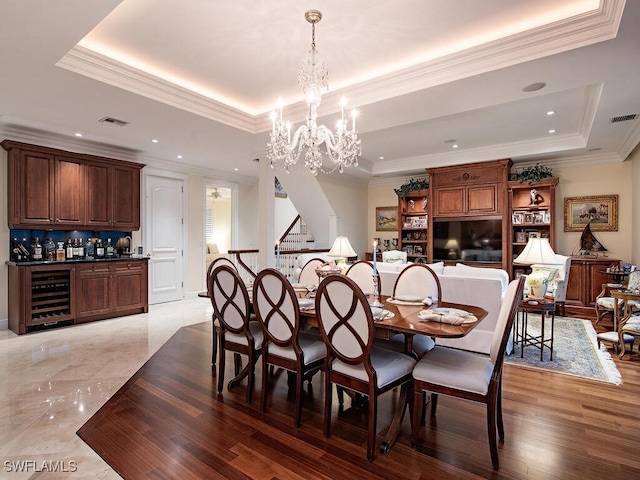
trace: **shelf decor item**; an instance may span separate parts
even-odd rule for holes
[[[408,193],[421,190],[428,189],[429,187],[429,183],[427,179],[423,178],[417,179],[411,178],[411,179],[402,184],[399,188],[395,189],[394,190],[397,195],[402,198],[406,197]],[[426,201],[422,202],[426,205]]]
[[[514,172],[510,176],[510,180],[515,181],[522,183],[527,183],[530,185],[534,184],[544,179],[553,177],[552,170],[548,167],[537,164],[536,165],[523,168],[522,170]]]

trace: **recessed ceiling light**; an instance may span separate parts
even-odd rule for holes
[[[156,143],[160,142],[156,139],[152,139],[152,141],[151,139],[152,143]]]
[[[80,132],[76,132],[74,135],[77,137],[81,137],[84,135]]]
[[[458,144],[454,144],[453,143],[452,148],[457,149],[455,148],[459,148],[459,145]]]
[[[234,171],[238,171],[240,169],[236,167],[235,166]]]
[[[177,155],[178,160],[179,159],[182,159],[184,157],[181,155]]]
[[[549,110],[551,111],[547,111],[546,114],[546,115],[550,116],[555,114],[556,112],[553,110]]]
[[[549,135],[550,134],[552,134],[556,133],[556,130],[555,129],[552,129],[548,130]]]
[[[543,89],[546,85],[546,83],[542,82],[536,82],[531,84],[527,85],[522,88],[522,91],[527,92],[532,92],[537,91]]]
[[[384,160],[384,156],[380,156],[379,159],[380,160]]]

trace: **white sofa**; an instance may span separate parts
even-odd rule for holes
[[[303,266],[309,261],[315,258],[319,258],[327,262],[333,262],[337,258],[329,256],[326,252],[311,252],[301,254],[297,257],[295,261],[294,280],[297,281]]]
[[[473,305],[481,307],[488,311],[487,317],[473,330],[465,337],[457,339],[436,339],[437,344],[488,354],[490,349],[492,336],[495,329],[502,302],[509,280],[507,272],[501,269],[472,267],[461,264],[453,266],[446,266],[442,262],[429,265],[438,276],[442,290],[442,300],[452,302]],[[395,281],[400,271],[409,264],[378,262],[377,266],[381,279],[382,295],[391,295]],[[507,352],[512,352],[512,337],[507,347]]]

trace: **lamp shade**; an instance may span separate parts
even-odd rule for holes
[[[457,250],[459,247],[458,241],[455,239],[449,239],[446,243],[444,247],[446,249],[450,250],[452,249]]]
[[[349,257],[353,257],[357,255],[350,244],[348,238],[344,236],[338,236],[333,243],[332,247],[328,253],[329,256],[345,258]]]
[[[560,264],[553,250],[550,245],[548,238],[531,237],[533,238],[529,238],[528,242],[521,254],[514,260],[514,263],[523,264]]]

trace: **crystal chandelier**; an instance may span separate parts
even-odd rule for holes
[[[301,61],[298,70],[298,83],[305,95],[307,107],[306,123],[302,125],[291,135],[291,123],[282,121],[282,105],[279,109],[279,113],[271,112],[272,129],[267,147],[267,156],[273,168],[281,164],[287,172],[298,160],[304,150],[305,165],[314,176],[320,171],[330,173],[336,170],[343,174],[343,168],[358,165],[358,158],[361,154],[361,142],[358,138],[355,126],[356,110],[352,111],[351,131],[345,116],[345,98],[341,103],[341,118],[338,122],[335,134],[325,125],[317,125],[317,109],[321,102],[321,90],[328,87],[328,70],[325,62],[318,54],[315,45],[315,24],[321,20],[322,14],[317,10],[308,10],[305,14],[305,18],[312,26],[312,41],[308,56]],[[323,169],[323,159],[326,155],[334,165],[328,170]],[[324,151],[319,148],[324,144]]]

